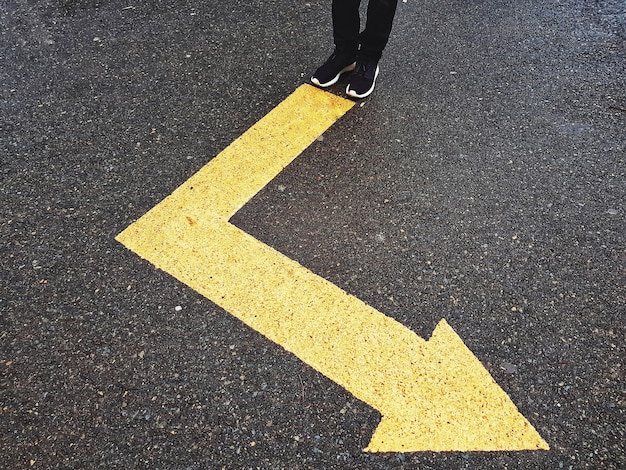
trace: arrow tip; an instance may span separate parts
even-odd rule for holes
[[[441,320],[427,344],[425,373],[412,390],[412,398],[385,412],[366,451],[371,452],[463,451],[508,451],[549,449],[548,445],[516,407],[509,397],[496,383],[487,371],[446,322]]]

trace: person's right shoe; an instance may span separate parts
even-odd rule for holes
[[[336,49],[323,65],[319,67],[312,77],[311,82],[320,87],[325,88],[335,84],[343,73],[354,70],[356,66],[356,52],[352,53],[339,50]]]

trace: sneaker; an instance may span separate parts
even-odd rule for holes
[[[346,90],[347,95],[354,98],[362,98],[366,97],[372,93],[374,89],[376,80],[379,73],[378,61],[374,59],[359,59],[357,62],[356,69],[350,80],[350,82]]]
[[[311,79],[311,82],[320,87],[325,88],[334,85],[339,79],[341,74],[354,70],[356,65],[356,54],[345,53],[341,51],[336,50],[333,53],[323,65],[318,68]]]

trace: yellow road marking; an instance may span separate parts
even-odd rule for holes
[[[115,238],[128,248],[197,291],[271,340],[277,343],[381,413],[383,417],[367,449],[371,452],[531,450],[549,447],[445,321],[440,322],[428,342],[412,331],[229,223],[229,218],[330,126],[353,106],[352,102],[304,84],[163,201]]]

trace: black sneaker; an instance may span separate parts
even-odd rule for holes
[[[318,68],[311,79],[311,82],[320,87],[325,88],[334,85],[339,79],[342,73],[354,70],[356,65],[356,53],[348,53],[336,50],[323,65]]]
[[[350,80],[350,82],[346,90],[347,95],[354,98],[362,98],[366,97],[372,93],[374,89],[376,79],[379,73],[378,60],[372,59],[363,59],[359,58],[357,61],[356,69]]]

